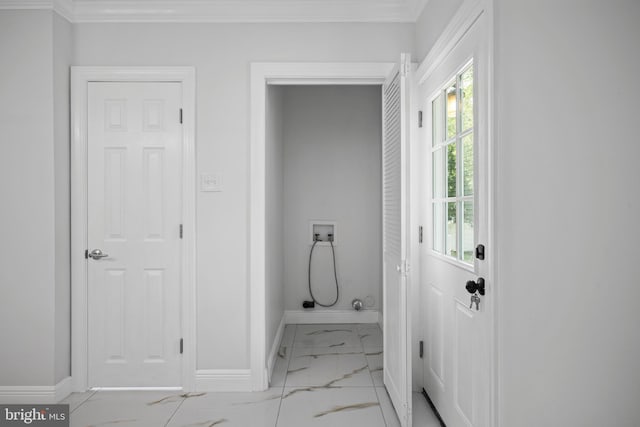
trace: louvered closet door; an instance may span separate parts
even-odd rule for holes
[[[180,117],[181,83],[91,82],[88,89],[88,251],[99,249],[109,255],[101,259],[88,258],[88,378],[90,387],[151,387],[180,385],[180,251],[179,230],[181,215],[181,167],[182,149]]]
[[[408,55],[402,55],[400,64],[392,73],[383,87],[383,265],[384,359],[384,383],[403,427],[411,427],[411,386],[410,382],[411,370],[410,358],[407,351],[408,335],[410,331],[407,298],[406,230],[408,214],[407,197],[407,158],[409,133],[408,122],[409,97],[408,78],[410,59]]]

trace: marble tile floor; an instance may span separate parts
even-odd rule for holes
[[[70,403],[71,427],[127,426],[152,427],[268,427],[312,427],[319,426],[342,427],[399,427],[399,422],[382,382],[382,333],[377,324],[333,324],[329,325],[287,325],[273,372],[269,389],[263,392],[207,393],[184,393],[173,391],[92,391],[72,394],[61,403]],[[420,393],[413,393],[414,427],[440,427],[439,422]]]

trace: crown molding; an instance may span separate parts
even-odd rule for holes
[[[73,4],[73,0],[0,0],[0,10],[53,10],[66,19],[71,22],[74,22]]]
[[[415,22],[428,0],[191,0],[0,0],[0,9],[44,9],[53,10],[72,22],[187,22],[240,23],[298,22],[380,22],[397,23]]]
[[[74,7],[73,0],[53,0],[53,10],[57,12],[61,16],[65,18],[70,22],[74,22]]]

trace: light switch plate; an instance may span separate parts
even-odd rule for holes
[[[222,175],[218,174],[210,174],[206,173],[200,175],[200,191],[205,192],[221,192],[223,189],[223,179]]]

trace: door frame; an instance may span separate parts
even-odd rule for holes
[[[251,102],[250,123],[251,138],[250,143],[249,253],[250,333],[250,358],[251,386],[254,391],[265,390],[268,386],[267,351],[266,334],[266,222],[266,97],[267,85],[383,85],[396,63],[392,62],[368,63],[324,63],[316,62],[308,63],[294,62],[292,63],[251,63],[251,71],[250,104]]]
[[[420,65],[416,73],[416,87],[421,86],[445,59],[480,17],[484,16],[486,28],[484,39],[487,55],[483,60],[487,62],[487,79],[481,83],[486,84],[487,106],[487,210],[487,228],[486,257],[488,282],[487,291],[491,294],[492,303],[487,311],[490,325],[488,333],[488,353],[490,368],[488,375],[490,392],[489,401],[489,421],[491,426],[496,427],[500,426],[500,410],[501,360],[500,345],[502,333],[500,322],[501,293],[497,275],[497,267],[500,255],[495,221],[498,202],[496,191],[496,165],[499,160],[496,154],[495,139],[496,119],[495,115],[496,89],[494,66],[495,53],[494,6],[493,0],[465,0]]]
[[[196,103],[195,67],[96,67],[76,66],[71,68],[71,274],[71,343],[71,362],[72,388],[74,392],[86,392],[88,385],[88,269],[84,251],[88,249],[87,217],[88,213],[87,176],[88,130],[88,83],[93,82],[181,82],[183,115],[182,134],[182,213],[184,237],[181,241],[181,326],[184,349],[181,366],[182,388],[189,391],[194,389],[195,383],[196,355],[195,335],[196,325],[195,292],[196,202],[195,117]]]

